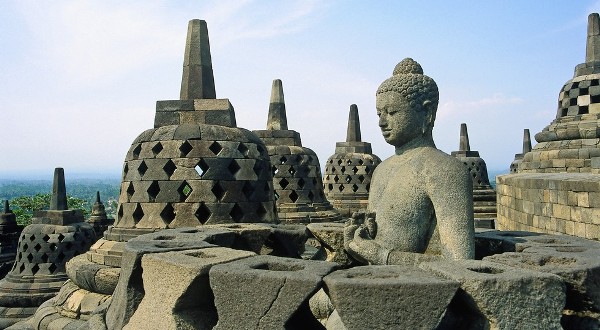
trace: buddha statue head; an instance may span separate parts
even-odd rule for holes
[[[394,67],[393,76],[384,81],[379,87],[376,93],[376,105],[380,128],[386,142],[399,148],[416,139],[424,139],[433,143],[432,132],[439,99],[438,87],[433,79],[423,74],[421,66],[411,58],[406,58]]]

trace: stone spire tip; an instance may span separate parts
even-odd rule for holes
[[[215,99],[216,96],[208,32],[207,25],[204,20],[197,19],[189,20],[186,42],[184,57],[182,80],[180,95],[180,100],[201,99]]]
[[[101,201],[100,197],[100,193],[101,192],[97,191],[96,196],[96,203],[100,203]]]
[[[600,61],[600,17],[598,13],[593,13],[588,16],[587,38],[586,51],[586,62],[591,62]]]
[[[65,183],[64,168],[55,168],[53,180],[52,194],[51,197],[50,210],[68,210],[67,203],[66,188]]]
[[[3,213],[11,213],[10,206],[9,208],[9,203],[8,199],[6,199],[4,205],[4,209]]]
[[[270,101],[267,125],[267,130],[288,130],[287,120],[282,82],[280,79],[275,79],[272,84],[272,88]]]
[[[524,154],[531,151],[532,147],[529,129],[524,129],[523,140],[523,154]]]
[[[346,142],[361,142],[361,135],[359,115],[358,112],[358,108],[356,104],[352,104],[350,107],[348,123],[347,131],[347,135]]]
[[[470,151],[470,147],[468,134],[467,127],[466,123],[461,123],[460,135],[459,150],[460,151]]]

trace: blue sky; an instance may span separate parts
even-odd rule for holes
[[[468,123],[471,150],[478,150],[492,171],[506,171],[515,154],[521,151],[523,128],[538,132],[555,118],[558,94],[563,84],[573,76],[574,67],[585,60],[587,14],[600,11],[600,1],[308,1],[164,1],[0,1],[0,106],[1,176],[42,171],[51,177],[53,167],[62,166],[68,172],[97,172],[119,174],[126,152],[137,134],[152,127],[156,100],[178,99],[187,21],[196,17],[208,21],[217,98],[228,98],[235,108],[238,126],[252,130],[265,129],[272,79],[283,80],[289,128],[300,132],[304,146],[314,149],[323,164],[334,151],[335,142],[345,140],[346,122],[351,103],[359,105],[363,141],[372,142],[374,153],[385,159],[394,153],[380,135],[374,109],[377,85],[390,76],[395,64],[407,56],[416,59],[440,88],[440,104],[433,136],[439,149],[449,153],[458,149],[460,122]]]

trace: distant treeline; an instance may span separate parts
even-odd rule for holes
[[[118,199],[120,181],[115,179],[76,179],[72,180],[67,180],[66,185],[67,195],[89,201],[93,204],[96,196],[96,192],[99,191],[103,201],[110,199]],[[0,200],[11,199],[23,196],[33,196],[37,194],[43,194],[50,193],[52,189],[52,180],[0,180]]]

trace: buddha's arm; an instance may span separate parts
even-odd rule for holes
[[[474,227],[473,212],[472,189],[472,182],[466,169],[461,163],[452,161],[446,168],[435,175],[431,176],[431,179],[427,184],[428,193],[434,207],[444,257],[451,259],[474,259]]]

